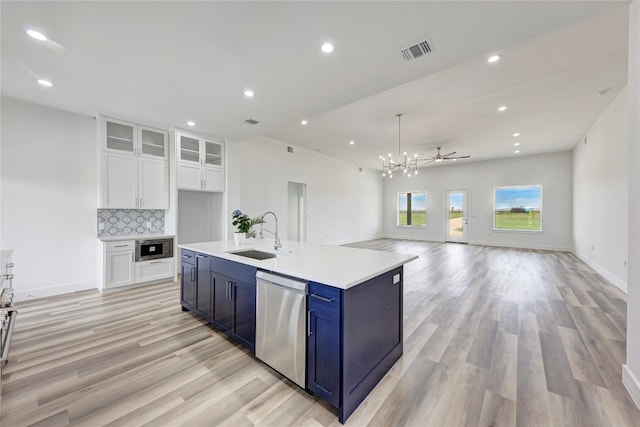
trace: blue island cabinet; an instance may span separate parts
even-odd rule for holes
[[[226,260],[192,251],[182,249],[181,288],[181,304],[183,310],[189,311],[203,319],[255,354],[255,340],[256,318],[255,314],[256,292],[256,268],[248,265]]]
[[[316,283],[309,284],[309,314],[307,372],[307,386],[309,390],[338,408],[340,422],[344,423],[393,365],[402,356],[402,314],[402,266],[345,290]]]

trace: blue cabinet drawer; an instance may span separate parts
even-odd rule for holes
[[[340,289],[312,282],[309,285],[309,308],[315,310],[324,310],[339,314],[340,310],[340,299],[341,291]]]
[[[194,252],[189,250],[181,249],[181,261],[190,264],[195,265],[195,254]]]
[[[211,271],[227,276],[236,280],[251,284],[255,286],[256,282],[256,277],[257,268],[236,262],[215,257],[211,257]]]

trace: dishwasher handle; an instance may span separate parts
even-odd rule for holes
[[[300,292],[304,292],[306,296],[307,291],[308,283],[304,281],[290,278],[269,273],[262,271],[258,271],[256,274],[256,278],[257,282],[265,282],[287,288],[299,291]]]

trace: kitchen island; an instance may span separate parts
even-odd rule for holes
[[[402,314],[403,265],[418,256],[380,251],[288,241],[283,242],[282,248],[274,249],[273,240],[251,239],[239,245],[231,241],[206,242],[181,245],[181,303],[183,308],[206,320],[255,354],[256,322],[256,273],[259,271],[308,282],[308,297],[306,301],[306,390],[324,399],[338,409],[340,422],[345,422],[402,354]]]

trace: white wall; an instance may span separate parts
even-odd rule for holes
[[[98,169],[95,119],[10,99],[2,98],[1,161],[1,209],[2,249],[14,249],[15,274],[14,285],[16,299],[38,297],[96,287],[96,211],[98,204]]]
[[[315,243],[344,243],[380,237],[382,220],[382,180],[377,172],[362,167],[362,173],[357,165],[294,146],[294,153],[287,153],[287,144],[267,137],[260,137],[245,141],[227,144],[228,161],[227,165],[228,215],[235,209],[239,209],[253,217],[271,210],[278,215],[280,234],[283,239],[288,235],[288,181],[307,184],[307,241]],[[273,229],[273,224],[267,224],[266,228]],[[267,222],[274,222],[269,215]],[[229,224],[229,232],[234,232]]]
[[[469,189],[469,243],[477,244],[544,249],[571,250],[572,161],[570,151],[543,155],[528,156],[484,162],[472,162],[465,164],[451,164],[421,168],[417,176],[409,178],[398,175],[384,181],[384,233],[386,237],[439,241],[444,241],[447,205],[445,198],[445,190]],[[493,194],[495,186],[542,184],[542,232],[493,231]],[[397,192],[427,191],[427,227],[398,227],[396,218]]]
[[[576,255],[623,291],[627,291],[627,271],[626,262],[628,250],[628,170],[624,155],[628,150],[628,106],[627,87],[623,89],[588,131],[584,139],[577,144],[573,152],[574,169],[573,230]]]
[[[629,128],[629,211],[628,258],[629,262],[628,271],[627,309],[627,364],[623,366],[622,381],[632,396],[636,404],[640,408],[640,119],[640,2],[636,0],[629,5],[629,32],[628,85],[629,109],[628,114]]]

